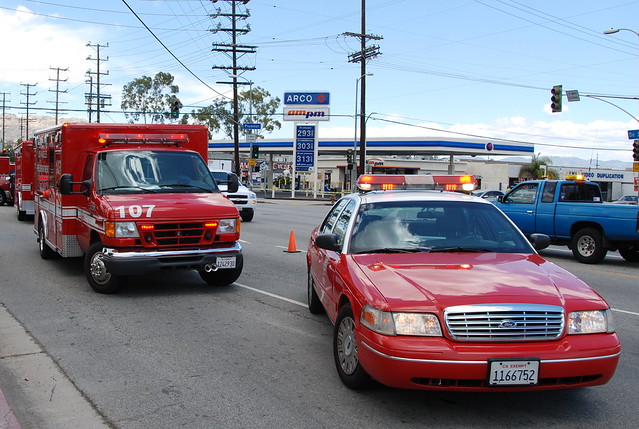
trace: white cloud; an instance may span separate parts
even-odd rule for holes
[[[91,50],[86,46],[93,32],[90,28],[82,29],[77,27],[73,28],[46,23],[45,18],[31,13],[30,9],[20,6],[14,11],[0,10],[0,38],[3,42],[1,48],[1,56],[3,60],[0,66],[0,81],[15,83],[38,83],[40,87],[46,88],[50,85],[49,79],[55,76],[54,72],[50,68],[70,69],[61,75],[61,79],[68,79],[68,84],[76,84],[84,81],[86,72],[92,65],[85,60],[91,54]]]

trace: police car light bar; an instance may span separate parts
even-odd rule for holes
[[[474,176],[464,175],[392,175],[375,174],[371,175],[363,175],[359,177],[357,185],[361,192],[366,192],[376,190],[382,190],[386,191],[393,190],[441,190],[461,192],[470,192],[477,188],[477,182]]]
[[[187,143],[189,142],[188,135],[184,134],[134,134],[112,133],[100,133],[98,136],[98,142],[105,145],[114,144],[168,144],[177,145]]]

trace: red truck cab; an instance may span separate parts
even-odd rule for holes
[[[27,219],[27,216],[33,216],[35,211],[33,192],[34,164],[34,141],[23,141],[16,146],[15,151],[15,188],[14,205],[16,209],[18,220],[23,221]]]
[[[36,177],[34,230],[38,237],[39,249],[42,258],[46,259],[57,253],[64,257],[84,257],[85,274],[91,287],[98,293],[113,293],[119,290],[129,275],[142,275],[161,270],[196,270],[206,282],[216,285],[226,285],[234,282],[241,273],[243,265],[242,249],[239,243],[240,223],[238,210],[219,190],[207,167],[208,131],[206,127],[195,125],[64,124],[35,132]]]
[[[10,160],[10,156],[2,155],[0,157],[0,205],[8,204],[6,205],[12,204],[13,200],[13,180],[12,176],[14,172],[15,166]]]

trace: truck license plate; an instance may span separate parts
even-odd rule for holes
[[[236,257],[232,256],[234,257],[218,257],[216,260],[216,267],[222,269],[231,269],[236,267]]]
[[[489,385],[493,386],[512,385],[534,385],[538,383],[539,364],[539,360],[490,360]]]

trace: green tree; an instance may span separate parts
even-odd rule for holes
[[[141,116],[146,124],[148,119],[152,123],[163,123],[170,118],[170,108],[171,102],[177,99],[176,95],[179,91],[179,87],[173,83],[175,78],[169,73],[159,72],[153,77],[143,76],[128,83],[123,88],[121,107],[125,112],[126,119],[131,123],[139,121]]]
[[[254,123],[260,123],[262,126],[261,130],[254,130],[253,133],[257,133],[259,137],[263,138],[263,134],[281,128],[281,123],[273,118],[279,107],[281,101],[279,97],[272,97],[268,91],[260,87],[255,87],[248,90],[242,91],[238,94],[239,128],[241,135],[247,134],[240,124],[250,121]],[[233,129],[234,125],[233,114],[233,104],[231,98],[222,100],[215,100],[213,104],[191,112],[190,117],[183,116],[182,122],[186,123],[190,121],[206,125],[212,133],[222,132],[227,138],[233,138]]]
[[[557,175],[556,171],[549,168],[553,161],[548,157],[541,157],[539,153],[539,155],[533,155],[530,164],[523,165],[520,169],[519,176],[529,178],[536,179],[540,179],[545,177],[549,179],[556,179]]]

